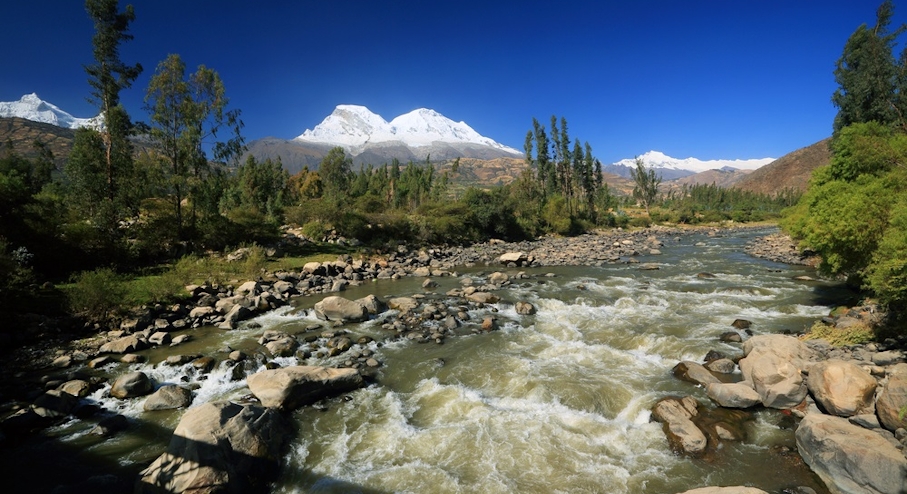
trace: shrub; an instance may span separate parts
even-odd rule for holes
[[[823,339],[835,346],[843,346],[861,344],[869,342],[874,339],[874,331],[868,326],[861,323],[850,326],[846,328],[838,328],[827,325],[818,320],[801,339]]]
[[[72,280],[73,284],[69,289],[67,296],[70,308],[75,314],[83,316],[94,321],[105,322],[128,302],[128,285],[124,278],[109,268],[101,268],[91,271],[85,271],[73,276]]]

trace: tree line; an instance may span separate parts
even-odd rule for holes
[[[877,9],[875,26],[860,25],[847,41],[833,74],[838,85],[831,100],[838,109],[833,125],[832,158],[828,165],[814,171],[808,190],[786,216],[782,225],[805,245],[820,254],[822,259],[820,269],[827,274],[846,277],[853,285],[864,289],[889,306],[904,308],[907,298],[907,142],[907,48],[896,59],[893,52],[897,40],[907,29],[905,25],[891,28],[894,4],[886,0]]]

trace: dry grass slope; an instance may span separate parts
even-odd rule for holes
[[[829,163],[831,156],[829,137],[812,145],[796,150],[753,172],[738,182],[735,187],[744,190],[765,194],[773,195],[787,188],[805,191],[813,170]]]

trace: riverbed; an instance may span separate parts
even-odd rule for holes
[[[718,453],[701,460],[672,454],[660,424],[651,422],[649,409],[660,397],[691,395],[708,405],[704,390],[672,377],[671,369],[681,360],[701,361],[709,349],[740,356],[740,345],[718,341],[736,319],[751,320],[753,333],[800,332],[851,295],[833,282],[793,279],[799,276],[815,276],[814,269],[759,260],[744,253],[744,244],[765,232],[753,230],[724,235],[688,234],[661,238],[661,252],[593,267],[571,266],[503,269],[499,266],[460,267],[456,277],[435,278],[438,287],[422,289],[423,277],[376,281],[352,288],[342,295],[352,300],[372,293],[383,299],[420,294],[425,302],[452,307],[466,306],[462,300],[444,295],[470,276],[478,285],[496,270],[515,278],[497,293],[502,302],[469,309],[469,316],[443,344],[417,343],[381,327],[386,313],[364,323],[343,326],[355,337],[368,336],[372,341],[355,345],[351,352],[365,352],[381,361],[372,385],[292,414],[296,429],[275,493],[404,492],[672,493],[709,485],[749,485],[773,492],[801,485],[828,492],[797,457],[793,435],[795,419],[776,410],[759,410],[746,426],[746,441],[724,443]],[[265,368],[257,340],[267,329],[305,336],[319,323],[310,309],[321,297],[303,297],[286,307],[244,323],[239,330],[196,329],[190,346],[143,351],[147,364],[111,364],[98,371],[112,376],[141,369],[160,383],[182,384],[194,388],[194,405],[217,399],[246,399],[250,391],[224,365],[205,375],[188,366],[158,365],[172,353],[198,353],[222,358],[228,349],[241,349],[258,358],[249,372]],[[143,398],[116,401],[103,386],[88,399],[130,419],[130,429],[105,441],[87,433],[92,421],[74,419],[48,432],[58,440],[115,461],[128,470],[137,470],[162,452],[182,412],[143,412]],[[343,365],[349,355],[317,356],[276,358],[279,365]],[[499,330],[488,333],[475,331],[485,317],[496,317]],[[516,301],[527,301],[538,309],[535,315],[520,315],[513,309]]]

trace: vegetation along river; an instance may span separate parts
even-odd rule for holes
[[[681,360],[700,361],[709,349],[739,356],[740,345],[718,341],[737,318],[751,320],[753,333],[800,331],[847,297],[845,290],[830,282],[793,280],[798,275],[812,275],[812,268],[779,264],[750,257],[742,251],[747,241],[765,232],[747,231],[712,238],[701,233],[665,238],[661,256],[639,256],[641,264],[617,263],[596,267],[551,267],[520,269],[529,275],[496,292],[503,300],[471,312],[469,320],[441,345],[400,339],[382,326],[382,317],[346,327],[355,336],[371,336],[375,340],[350,351],[369,352],[382,362],[375,383],[346,395],[292,413],[298,432],[290,445],[275,491],[282,493],[312,492],[673,493],[708,485],[750,485],[772,492],[799,485],[828,492],[797,458],[793,435],[794,419],[776,410],[760,410],[746,426],[747,440],[724,443],[718,454],[696,460],[672,453],[660,425],[650,421],[650,406],[666,395],[691,395],[708,404],[704,390],[672,377],[671,368]],[[196,388],[193,406],[215,399],[239,399],[249,393],[244,380],[231,380],[225,367],[203,377],[190,368],[158,365],[168,354],[193,352],[217,356],[228,347],[261,355],[257,339],[268,328],[299,335],[319,323],[310,310],[318,297],[297,298],[296,306],[265,314],[244,329],[229,331],[206,328],[194,331],[191,346],[144,351],[149,362],[130,366],[150,374],[158,383],[188,383]],[[85,447],[102,457],[115,458],[123,467],[145,465],[162,452],[182,412],[142,412],[143,398],[123,401],[109,398],[105,387],[90,398],[129,417],[137,425],[104,442],[86,433],[88,426],[76,419],[53,430],[61,441]],[[352,288],[342,295],[352,300],[373,293],[383,299],[419,293],[437,303],[458,306],[463,302],[443,295],[467,276],[480,280],[500,267],[478,266],[460,269],[457,277],[438,278],[438,288],[423,290],[421,278],[383,280]],[[279,364],[339,365],[349,357],[343,354],[333,357],[281,358]],[[487,334],[471,330],[494,311],[501,329]],[[517,315],[513,303],[526,300],[539,309],[535,315]],[[111,374],[125,372],[121,364],[103,369]],[[640,269],[646,263],[657,263],[658,269]],[[698,277],[705,271],[715,278]],[[518,269],[503,269],[513,276]]]

